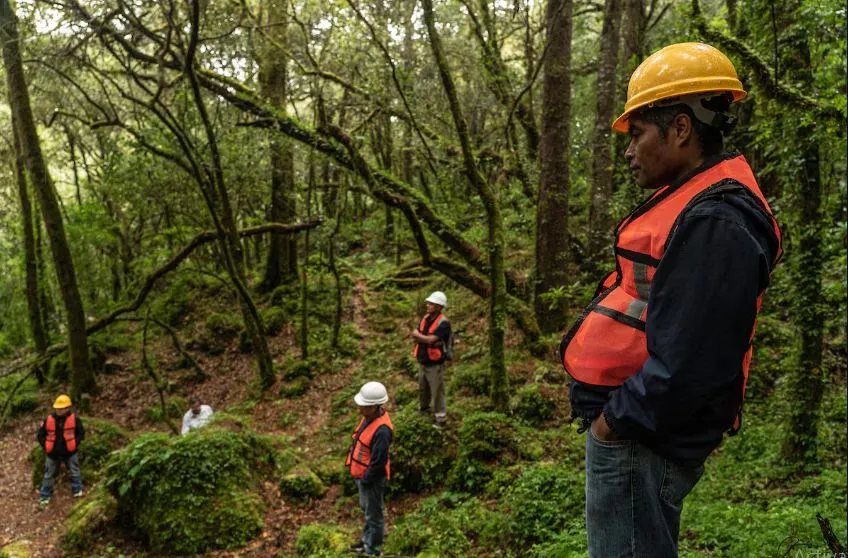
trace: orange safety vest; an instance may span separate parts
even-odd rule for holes
[[[617,227],[615,246],[616,270],[605,277],[599,286],[597,294],[561,341],[560,357],[567,372],[577,381],[589,385],[614,387],[619,386],[641,369],[648,357],[645,324],[651,282],[679,219],[687,209],[708,196],[747,190],[754,194],[761,205],[760,210],[769,217],[778,241],[778,248],[772,269],[782,254],[780,230],[769,206],[757,183],[752,170],[743,156],[737,153],[728,155],[719,163],[697,174],[678,187],[663,186],[624,219]],[[746,352],[740,356],[743,375],[742,393],[744,397],[752,351],[751,343],[756,325],[756,317]],[[762,303],[762,291],[757,298],[757,313]],[[738,429],[741,416],[737,416],[733,429]]]
[[[425,315],[422,319],[418,327],[418,331],[427,335],[433,335],[442,321],[446,319],[444,315],[440,313],[432,322],[429,328],[425,332],[426,322],[429,315]],[[426,349],[428,359],[434,363],[438,363],[442,361],[444,353],[440,342],[436,345],[427,345]],[[416,342],[413,349],[413,357],[417,359],[419,353],[419,349],[421,344]]]
[[[65,441],[66,447],[69,453],[75,452],[77,447],[77,443],[75,435],[76,415],[72,413],[66,416],[63,426],[63,430],[62,434]],[[51,454],[54,448],[57,434],[56,419],[52,414],[47,417],[45,426],[47,434],[45,444],[45,450],[48,455]]]
[[[393,433],[393,426],[388,413],[384,411],[382,415],[375,419],[359,432],[365,419],[366,418],[362,417],[352,436],[353,441],[349,450],[345,465],[350,468],[351,474],[354,479],[359,479],[363,477],[370,464],[371,456],[371,445],[374,434],[381,426],[386,425]],[[390,459],[386,463],[385,468],[387,480],[391,478],[390,469]]]

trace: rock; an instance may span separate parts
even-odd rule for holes
[[[22,539],[9,544],[1,549],[0,550],[0,555],[4,558],[30,558],[33,556],[32,543],[28,540]]]

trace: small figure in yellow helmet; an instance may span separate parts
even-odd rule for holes
[[[40,492],[40,506],[45,507],[49,502],[53,492],[54,484],[54,479],[60,463],[64,463],[69,471],[73,497],[81,497],[83,493],[83,486],[81,477],[78,453],[79,445],[83,441],[85,434],[82,421],[72,409],[72,402],[68,395],[62,394],[57,397],[53,405],[54,412],[44,420],[37,434],[37,440],[46,453],[45,469]]]
[[[639,186],[655,191],[615,228],[616,269],[604,278],[590,304],[561,341],[560,358],[573,380],[570,389],[573,416],[582,420],[586,439],[586,523],[590,558],[622,556],[675,556],[683,501],[702,475],[705,458],[721,443],[725,431],[733,435],[741,426],[741,407],[748,375],[757,313],[771,274],[782,252],[779,227],[747,161],[739,152],[724,152],[723,137],[734,124],[729,105],[747,97],[731,61],[717,49],[699,42],[670,45],[647,58],[631,76],[624,113],[613,123],[613,130],[631,135],[625,156]]]

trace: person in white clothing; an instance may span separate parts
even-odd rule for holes
[[[190,399],[191,408],[184,414],[181,431],[181,435],[185,435],[193,429],[201,428],[207,425],[213,416],[213,411],[211,407],[207,405],[202,405],[198,397],[195,396]]]

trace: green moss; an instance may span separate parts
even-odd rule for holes
[[[295,548],[299,557],[308,558],[330,558],[349,555],[347,548],[354,536],[341,527],[334,525],[316,524],[303,525],[298,532],[295,544]]]
[[[290,381],[301,377],[305,377],[311,380],[314,376],[313,370],[315,365],[312,361],[295,359],[286,362],[283,367],[283,379],[286,381]]]
[[[0,549],[0,558],[31,558],[33,555],[32,542],[28,540],[23,539],[14,542]]]
[[[287,398],[298,398],[308,391],[310,384],[309,378],[303,377],[298,377],[289,382],[286,382],[281,385],[279,392],[280,395]]]
[[[456,443],[451,432],[447,430],[437,430],[432,427],[431,418],[418,412],[414,406],[409,406],[391,415],[395,428],[391,449],[392,467],[392,480],[388,487],[392,493],[409,492],[418,492],[444,484],[451,462],[455,456]]]
[[[512,463],[518,457],[518,447],[514,427],[508,417],[499,413],[489,412],[475,412],[465,418],[459,430],[459,458],[453,463],[448,478],[448,484],[455,489],[465,492],[478,492],[491,480],[496,463]]]
[[[101,484],[93,491],[71,509],[66,520],[66,530],[61,540],[61,544],[65,549],[78,552],[89,548],[96,543],[101,533],[117,518],[117,501]]]
[[[130,435],[115,423],[106,420],[89,417],[81,417],[85,432],[85,437],[78,450],[83,483],[90,486],[94,484],[101,478],[103,469],[112,453],[129,443]],[[40,445],[35,444],[30,453],[30,460],[32,464],[32,480],[33,486],[40,486],[43,475],[46,455]]]
[[[266,334],[270,336],[276,336],[289,321],[289,314],[281,307],[271,307],[263,313],[263,320],[265,327]]]
[[[463,366],[457,365],[452,368],[452,375],[449,386],[452,393],[463,392],[472,395],[479,395],[488,396],[491,388],[491,376],[488,367],[488,362],[484,359],[470,366]]]
[[[281,480],[279,485],[282,494],[292,501],[303,501],[321,497],[325,493],[326,489],[321,479],[312,471],[304,467],[298,467],[291,472],[285,475]]]
[[[529,424],[536,425],[540,424],[552,418],[556,408],[556,404],[548,388],[542,387],[538,384],[532,383],[521,387],[511,401],[510,406],[513,414],[522,421]]]
[[[262,529],[262,503],[257,493],[260,479],[274,477],[280,465],[280,452],[273,439],[245,430],[234,432],[211,426],[174,439],[163,434],[145,434],[114,456],[106,470],[105,486],[117,500],[121,524],[147,543],[153,552],[182,554],[199,553],[218,548],[232,548],[245,544]]]

